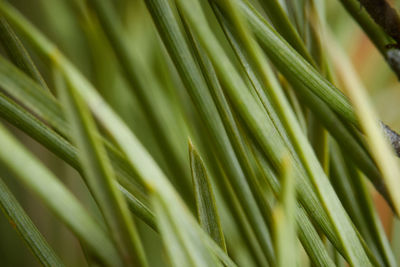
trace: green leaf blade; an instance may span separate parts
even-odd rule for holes
[[[66,113],[72,127],[72,136],[78,148],[78,157],[82,163],[86,181],[103,215],[115,243],[120,253],[122,259],[127,266],[147,266],[146,258],[136,229],[133,221],[128,210],[128,206],[117,188],[113,171],[104,147],[97,134],[97,128],[89,110],[76,92],[73,84],[69,83],[67,78],[67,84],[59,88],[62,101],[66,110]]]
[[[16,34],[8,23],[5,18],[0,18],[0,40],[7,53],[16,66],[22,70],[32,78],[38,82],[44,90],[49,91],[46,83],[36,67],[33,62],[30,56]]]
[[[203,161],[191,142],[189,140],[189,151],[190,163],[191,169],[197,209],[197,213],[200,224],[205,231],[209,234],[222,249],[226,251],[226,246],[217,209],[214,195],[210,181],[206,170]]]
[[[3,212],[7,217],[10,222],[22,238],[26,243],[32,252],[37,258],[43,266],[52,267],[50,266],[60,267],[64,266],[64,265],[58,256],[50,246],[21,206],[6,185],[0,177],[0,205]]]
[[[88,213],[68,190],[55,178],[53,174],[49,171],[9,134],[3,126],[0,126],[0,143],[2,148],[0,151],[0,162],[9,169],[30,189],[38,195],[49,208],[54,213],[89,247],[96,257],[109,266],[122,266],[116,250],[108,236],[94,219]],[[24,167],[19,166],[22,161],[24,163]],[[13,158],[8,157],[13,153]]]

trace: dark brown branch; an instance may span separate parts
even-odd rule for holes
[[[400,135],[394,131],[388,126],[382,122],[380,122],[383,131],[385,136],[388,140],[397,156],[400,157]],[[380,187],[376,189],[384,196],[392,210],[394,211],[393,204],[389,196],[386,186],[382,183]]]
[[[385,56],[385,58],[387,62],[397,76],[400,81],[400,50],[397,44],[395,45],[387,45],[387,50]]]
[[[397,156],[400,157],[400,135],[394,131],[388,126],[381,122],[381,126],[386,137],[390,142],[392,147],[394,150]]]
[[[385,0],[359,0],[359,1],[376,23],[381,26],[384,31],[390,36],[400,45],[400,18],[398,13],[395,8],[394,8]]]

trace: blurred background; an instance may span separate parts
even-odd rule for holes
[[[166,164],[161,156],[143,111],[118,70],[115,58],[102,33],[94,30],[98,27],[95,20],[93,25],[88,25],[76,9],[79,4],[79,0],[8,0],[53,41],[57,44],[60,48],[85,75],[91,79],[103,96],[126,121],[162,167]],[[400,131],[400,84],[379,53],[356,24],[341,6],[339,0],[328,0],[326,4],[328,26],[334,36],[347,53],[369,94],[382,120],[395,130]],[[164,59],[165,55],[160,55],[159,48],[160,44],[151,21],[142,0],[114,0],[129,33],[133,49],[138,49],[144,61],[157,73],[168,98],[177,102],[177,110],[186,104],[181,102],[187,97],[182,91],[180,95],[170,88],[178,85],[165,74],[160,66],[167,64]],[[69,231],[59,223],[55,217],[41,204],[40,200],[17,183],[12,175],[0,170],[4,179],[39,229],[67,266],[84,266],[83,254],[77,241]],[[87,198],[87,191],[76,171],[71,168],[25,134],[10,126],[16,136],[48,166],[87,207],[93,205],[92,200]],[[0,266],[38,266],[37,262],[2,213],[0,219]],[[375,200],[386,231],[396,247],[400,248],[400,227],[398,220],[394,220],[390,211],[379,195],[375,193]],[[186,130],[178,111],[169,109],[170,116],[174,118],[177,129],[174,134],[182,136],[181,155],[186,156],[187,143]],[[32,52],[25,41],[24,43],[45,78],[51,77],[51,72],[44,62]],[[138,221],[142,233],[154,250],[161,249],[150,240],[157,240],[155,234]],[[162,266],[162,259],[149,257],[153,264]],[[400,0],[392,3],[400,7]],[[87,16],[91,17],[90,10],[86,10]],[[78,4],[70,4],[74,1]]]

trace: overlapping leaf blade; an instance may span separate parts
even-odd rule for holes
[[[7,217],[9,221],[18,232],[32,252],[38,259],[43,266],[57,266],[62,267],[64,265],[58,256],[50,246],[46,240],[39,231],[19,203],[2,179],[0,179],[0,205],[3,212]]]
[[[106,264],[110,266],[122,266],[122,263],[113,244],[108,235],[96,221],[89,214],[76,199],[58,180],[52,173],[48,170],[12,136],[2,125],[0,128],[0,139],[1,145],[0,160],[1,164],[9,169],[31,190],[37,194],[53,213],[57,215],[81,240],[91,251],[97,257]],[[20,167],[23,161],[24,166]],[[13,157],[9,157],[12,153]]]
[[[226,251],[226,247],[218,213],[216,206],[215,199],[210,180],[204,165],[204,163],[200,156],[193,146],[193,144],[189,143],[189,153],[193,184],[194,188],[196,204],[197,208],[197,215],[201,226],[215,241],[218,244]]]
[[[78,149],[78,157],[82,165],[85,178],[87,184],[102,213],[109,231],[125,265],[128,266],[147,266],[147,262],[144,253],[138,234],[126,203],[116,185],[113,171],[102,142],[98,138],[97,128],[93,119],[88,109],[79,96],[76,91],[73,84],[67,79],[67,83],[59,88],[59,93],[72,129],[72,138],[76,144]]]

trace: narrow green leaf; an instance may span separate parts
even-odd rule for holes
[[[102,142],[98,139],[97,128],[87,106],[85,105],[76,91],[75,84],[72,84],[67,77],[67,84],[58,88],[66,113],[71,125],[73,139],[77,146],[78,150],[78,157],[82,163],[83,171],[89,188],[103,215],[111,235],[125,265],[128,266],[147,266],[145,255],[136,229],[133,221],[128,211],[128,207],[117,187],[114,181],[115,179],[113,171]]]
[[[48,92],[43,90],[40,85],[8,61],[2,56],[0,58],[0,85],[7,94],[20,102],[27,108],[34,112],[38,116],[50,124],[58,131],[64,135],[67,135],[69,129],[65,121],[62,111],[58,102],[53,95]]]
[[[392,44],[394,41],[375,23],[366,10],[360,7],[361,4],[360,1],[354,0],[340,0],[340,1],[349,14],[359,25],[376,47],[384,58],[385,58],[389,65],[393,70],[398,77],[400,76],[400,70],[398,64],[395,59],[399,51],[398,47],[393,47],[388,50],[388,45]]]
[[[186,38],[181,30],[179,19],[175,16],[175,11],[168,1],[156,0],[150,0],[145,2],[157,27],[159,33],[170,55],[174,62],[189,95],[201,117],[202,121],[206,127],[205,133],[209,136],[210,141],[215,148],[213,152],[221,165],[225,167],[226,172],[230,179],[229,181],[234,189],[254,230],[256,238],[265,255],[270,254],[270,243],[268,231],[265,225],[260,209],[259,209],[246,179],[244,172],[239,163],[220,116],[218,115],[218,111],[208,90],[207,85],[186,42]]]
[[[70,127],[65,118],[59,102],[50,94],[40,89],[39,85],[32,80],[5,59],[0,57],[0,84],[5,91],[19,102],[23,103],[30,110],[48,123],[64,136],[70,137]],[[124,158],[119,151],[103,138],[102,138],[108,153],[118,173],[118,177],[125,187],[126,186],[136,181],[130,178],[135,176]],[[54,142],[65,147],[65,141],[60,140],[60,137],[54,138],[54,132],[53,134],[53,138],[50,138],[48,133],[46,138],[42,138],[39,140],[46,142],[46,144]],[[67,162],[79,170],[81,170],[77,160],[71,158],[73,153],[69,150],[68,155]],[[38,134],[43,134],[43,130],[42,128]],[[38,130],[31,127],[30,131]],[[140,188],[140,184],[136,183],[136,186]],[[19,114],[19,116],[23,116],[25,114]],[[18,115],[14,113],[13,117],[16,116]],[[57,155],[60,155],[58,150]]]
[[[161,203],[165,209],[156,212],[168,212],[173,220],[171,223],[180,229],[188,234],[182,234],[184,241],[190,251],[190,256],[196,259],[196,264],[202,265],[212,262],[215,264],[214,254],[223,262],[229,266],[234,266],[234,264],[229,258],[218,246],[214,246],[210,238],[207,240],[207,235],[203,235],[201,229],[196,223],[193,217],[191,217],[189,212],[165,175],[147,151],[126,125],[104,101],[86,79],[64,58],[60,56],[58,59],[58,63],[70,84],[74,84],[79,91],[76,91],[84,100],[100,123],[107,131],[121,150],[125,155],[152,197],[156,209]],[[164,226],[168,227],[166,231],[168,231],[169,227],[159,222],[158,227],[159,229]],[[200,242],[193,242],[196,241],[203,240]]]
[[[58,101],[51,95],[40,89],[39,85],[3,58],[0,58],[1,66],[0,76],[6,77],[1,84],[6,93],[14,97],[19,102],[23,103],[30,110],[43,119],[65,136],[69,136],[69,126],[65,120]],[[20,107],[7,97],[2,94],[0,96],[0,111],[5,119],[30,135],[63,159],[74,168],[81,172],[81,167],[76,155],[76,150],[68,142],[42,122],[38,120]],[[114,148],[110,143],[103,139],[105,144],[110,158],[117,173],[119,181],[123,186],[128,187],[130,192],[143,201],[143,189],[135,180],[130,178],[135,176],[124,158],[119,151]],[[138,189],[133,188],[138,187]]]
[[[176,179],[173,177],[180,177],[179,181],[175,181],[174,185],[180,187],[181,194],[190,190],[188,172],[184,166],[185,162],[177,146],[173,141],[174,136],[170,133],[166,113],[161,111],[158,107],[159,104],[154,100],[154,94],[163,90],[157,79],[153,77],[155,75],[143,61],[135,50],[131,48],[127,38],[121,21],[109,0],[90,0],[97,13],[100,21],[110,42],[127,79],[130,84],[132,89],[150,122],[150,127],[152,127],[152,131],[155,135],[157,144],[162,148],[162,152],[167,163],[167,167],[172,176],[171,179]]]
[[[0,111],[1,117],[8,121],[10,123],[28,134],[55,154],[76,169],[80,171],[79,161],[77,160],[75,148],[66,140],[52,129],[16,103],[4,94],[0,92]]]
[[[155,231],[157,232],[158,230],[156,226],[155,220],[155,216],[152,210],[146,205],[140,201],[138,199],[122,186],[119,184],[117,184],[118,188],[124,196],[129,206],[129,208],[132,212],[132,213],[142,220],[150,227]]]
[[[389,266],[395,266],[393,254],[389,247],[389,244],[380,221],[377,214],[366,183],[362,178],[359,172],[352,166],[352,162],[347,158],[342,157],[342,154],[336,144],[332,143],[331,146],[331,160],[332,158],[331,169],[332,176],[331,180],[344,206],[348,212],[358,230],[362,235],[371,250],[381,263],[382,265]]]
[[[343,253],[343,247],[334,232],[332,227],[325,214],[322,206],[314,205],[315,201],[317,201],[317,197],[313,191],[311,185],[305,175],[305,171],[300,167],[295,168],[300,172],[299,180],[297,184],[299,193],[300,200],[306,209],[310,214],[319,224],[325,232],[328,237],[335,246],[339,250]],[[286,144],[292,152],[294,157],[297,157],[296,153],[291,143],[288,139],[286,131],[276,112],[273,110],[271,101],[266,96],[262,96],[263,94],[260,83],[254,73],[250,68],[250,64],[242,51],[244,49],[235,40],[228,27],[225,27],[226,32],[231,41],[238,56],[249,78],[254,86],[259,88],[257,93],[265,104],[263,104],[268,113],[271,117],[275,127],[277,128],[281,136],[285,138]],[[273,141],[268,146],[273,146],[273,148],[271,149],[263,147],[263,149],[267,149],[269,151],[268,155],[275,165],[280,163],[279,159],[276,157],[277,151],[282,150],[276,145],[281,143],[280,139],[273,138]],[[265,135],[271,140],[274,135],[271,133]],[[312,247],[308,247],[311,255],[313,255]],[[265,139],[263,139],[259,142],[263,143]],[[306,227],[302,230],[307,231]],[[263,132],[267,132],[267,130],[263,130]],[[319,259],[317,256],[313,258]],[[279,169],[279,167],[274,166],[274,167]],[[268,129],[273,128],[269,126]],[[313,240],[311,237],[309,240]],[[296,160],[299,161],[298,157]],[[306,242],[305,246],[307,246]]]
[[[200,224],[205,231],[209,234],[222,249],[226,251],[226,246],[217,209],[214,195],[210,181],[206,170],[203,161],[191,142],[189,140],[189,154],[195,197],[197,209],[197,213]]]
[[[313,113],[326,128],[329,132],[342,146],[346,151],[355,161],[360,168],[373,183],[379,192],[387,199],[389,198],[382,183],[382,177],[370,156],[349,131],[346,126],[334,112],[320,99],[312,93],[300,83],[294,82],[293,86],[297,91],[300,98],[314,111]],[[271,100],[268,99],[268,94],[264,93],[265,89],[261,84],[254,70],[251,60],[248,59],[248,55],[245,54],[243,46],[236,39],[224,18],[221,18],[221,23],[228,39],[232,46],[241,64],[257,92],[260,99],[276,127],[282,132],[284,128],[272,109]],[[216,16],[220,17],[218,11]],[[286,136],[281,134],[284,138]]]
[[[160,227],[161,234],[165,245],[164,246],[167,252],[170,262],[172,266],[190,266],[195,264],[189,257],[186,246],[181,246],[180,241],[178,236],[180,231],[171,223],[171,219],[168,215],[165,207],[163,207],[159,200],[157,201],[154,200],[153,206],[155,209],[157,216],[157,220]]]
[[[174,19],[173,12],[166,2],[156,4],[155,9],[151,8],[152,12],[162,10],[163,14],[160,18],[167,19],[162,22],[174,29],[175,34],[171,40],[174,45],[179,45],[177,46],[184,50],[180,51],[169,45],[167,46],[172,49],[178,68],[181,72],[183,80],[197,108],[208,128],[207,133],[210,137],[214,145],[219,147],[218,158],[222,161],[223,165],[229,166],[228,171],[236,190],[240,196],[241,204],[245,205],[245,211],[248,215],[256,232],[256,237],[264,251],[268,251],[269,243],[265,237],[268,236],[268,232],[263,222],[262,217],[249,188],[242,171],[233,152],[231,145],[228,140],[221,121],[207,91],[204,81],[193,61],[187,60],[191,55],[185,44],[184,38],[180,32],[179,27]],[[63,72],[69,76],[77,80],[78,88],[84,85],[92,89],[82,91],[86,96],[85,98],[89,105],[93,109],[98,105],[98,101],[104,102],[97,97],[93,97],[94,90],[80,74],[75,69],[54,45],[14,9],[9,5],[2,2],[0,8],[14,26],[18,28],[23,34],[42,55],[51,60],[64,67]],[[159,9],[159,4],[163,5],[163,9]],[[121,144],[121,149],[126,147]],[[147,2],[145,4],[155,4]]]
[[[297,219],[297,227],[299,228],[298,237],[301,242],[311,261],[315,266],[326,267],[331,267],[336,266],[326,250],[325,245],[318,233],[313,224],[310,220],[304,208],[297,204],[297,211],[296,209]]]
[[[55,132],[43,123],[24,110],[6,96],[0,93],[0,116],[29,135],[59,157],[65,161],[79,172],[83,174],[81,164],[78,159],[76,148],[72,146],[69,142]],[[132,183],[132,174],[129,166],[127,166],[126,159],[120,156],[120,152],[115,152],[109,154],[117,175],[120,182],[130,190],[128,190],[120,184],[118,187],[125,197],[132,212],[147,224],[154,229],[156,229],[154,215],[149,209],[146,202],[142,202],[146,197],[142,187],[136,187],[134,183]]]
[[[298,53],[312,65],[315,65],[314,61],[309,53],[300,36],[297,32],[295,28],[290,21],[284,9],[279,0],[258,0],[275,28]]]
[[[375,206],[375,205],[371,196],[371,193],[366,182],[362,179],[364,178],[362,174],[352,166],[348,164],[351,174],[356,179],[351,179],[353,188],[358,190],[356,192],[363,212],[366,219],[367,224],[372,234],[373,239],[381,254],[387,266],[397,266],[395,263],[395,257],[392,250],[390,248],[389,242]]]
[[[1,117],[28,134],[56,155],[68,163],[79,172],[82,173],[82,168],[77,155],[76,148],[72,146],[69,142],[55,132],[42,122],[20,107],[5,95],[0,92],[0,113]],[[132,170],[127,163],[125,158],[121,156],[120,152],[108,146],[110,151],[109,155],[111,159],[120,183],[127,188],[120,187],[120,189],[126,197],[131,208],[139,218],[143,220],[149,225],[154,227],[154,221],[153,216],[146,206],[145,199],[145,194],[142,187],[132,182]]]
[[[313,264],[317,266],[334,266],[333,262],[325,248],[325,246],[320,237],[312,222],[309,218],[304,208],[299,204],[297,204],[296,215],[297,226],[298,232],[298,236],[304,248]],[[264,157],[258,150],[259,149],[254,148],[255,158],[258,165],[264,178],[270,186],[277,198],[281,195],[281,188],[280,184],[276,175],[269,165],[266,161]],[[342,251],[341,247],[337,248]],[[299,180],[295,182],[299,184]],[[300,189],[298,193],[301,193]]]
[[[181,214],[172,216],[173,219],[180,218],[183,213],[185,222],[189,224],[190,235],[197,235],[193,240],[204,240],[194,246],[200,246],[203,252],[210,250],[227,266],[236,266],[223,251],[218,246],[214,246],[213,242],[207,235],[203,234],[201,229],[196,223],[193,217],[191,217],[189,212],[163,172],[148,152],[138,140],[128,127],[104,101],[93,87],[71,63],[42,35],[25,20],[17,14],[18,19],[22,24],[20,30],[29,35],[31,40],[44,55],[49,57],[65,77],[68,83],[75,89],[76,96],[82,97],[100,123],[106,130],[116,143],[128,160],[130,166],[137,174],[147,189],[156,198],[161,197],[161,201],[168,204],[169,211],[177,209]],[[207,261],[215,258],[207,252],[198,254],[198,252],[196,257],[203,257]],[[23,30],[28,29],[35,32],[33,35]]]
[[[132,211],[158,233],[162,242],[154,242],[152,232],[148,240],[148,227],[140,228],[146,238],[145,247],[158,250],[163,246],[171,265],[200,266],[235,265],[217,242],[200,226],[186,206],[195,199],[190,192],[179,190],[183,179],[173,162],[185,162],[183,140],[188,131],[196,141],[210,171],[213,188],[217,194],[221,217],[230,255],[242,266],[293,265],[297,263],[282,264],[282,251],[286,250],[298,256],[292,242],[274,247],[271,241],[272,226],[271,206],[285,194],[285,185],[280,176],[286,170],[281,157],[288,155],[293,168],[298,203],[292,205],[291,227],[296,221],[297,235],[313,266],[334,266],[327,252],[328,248],[336,261],[340,252],[351,265],[384,265],[390,255],[369,205],[365,198],[365,188],[351,184],[351,191],[334,192],[316,156],[320,143],[312,147],[305,128],[299,126],[297,115],[314,113],[349,155],[347,168],[355,173],[358,168],[370,177],[378,191],[385,194],[385,187],[372,150],[368,150],[358,118],[349,101],[332,85],[330,77],[324,78],[326,63],[323,56],[316,58],[322,70],[314,70],[304,44],[316,55],[314,48],[319,44],[319,33],[312,31],[313,4],[316,0],[150,0],[139,1],[89,0],[95,10],[87,9],[87,3],[74,0],[76,6],[45,4],[49,17],[60,25],[62,12],[68,13],[68,25],[58,35],[66,42],[58,40],[63,52],[6,2],[0,0],[0,17],[4,17],[48,66],[57,66],[73,95],[69,99],[73,112],[66,113],[65,105],[43,90],[35,78],[0,57],[0,115],[38,140],[79,171],[83,179],[90,180],[92,176],[111,178],[106,184],[119,199],[106,202],[121,211],[117,203],[124,195]],[[340,206],[348,200],[367,204],[357,212],[371,219],[363,229],[353,225],[346,212],[353,218],[353,212]],[[295,101],[289,106],[287,89],[297,90],[292,99],[299,97],[300,109],[293,110]],[[117,259],[119,251],[109,229],[103,229]],[[68,43],[66,37],[72,28],[73,36],[83,40],[82,32],[90,41]],[[262,1],[273,20],[264,20],[252,5],[260,11]],[[64,54],[76,59],[77,53],[86,52],[84,60],[69,60]],[[88,264],[108,265],[95,255],[94,261],[88,260]],[[288,16],[295,21],[303,42],[290,23]],[[184,124],[170,122],[174,118],[186,120]],[[277,21],[274,26],[286,41],[267,23]],[[276,12],[272,14],[266,3],[273,4]],[[126,91],[130,87],[144,98]],[[189,164],[183,164],[188,179]],[[91,259],[93,249],[89,246],[87,254]],[[85,66],[75,64],[83,61],[90,63]],[[225,21],[229,29],[221,32]],[[127,214],[127,205],[123,206],[123,214]],[[71,125],[71,117],[79,120]],[[332,245],[324,245],[325,237]],[[86,242],[81,242],[86,254]],[[93,62],[86,61],[89,53]],[[287,29],[279,29],[279,22]],[[254,39],[249,28],[256,33]],[[355,196],[342,196],[349,192]],[[281,88],[290,83],[291,88]],[[178,158],[168,146],[177,152]],[[251,23],[248,29],[245,20]],[[257,40],[265,50],[260,49]],[[282,213],[287,209],[279,207]]]
[[[172,213],[171,218],[175,219],[181,218],[173,223],[184,223],[183,227],[187,227],[189,236],[195,235],[192,240],[187,242],[193,243],[193,240],[202,240],[202,242],[190,245],[190,249],[193,257],[198,257],[199,263],[206,261],[206,262],[213,261],[213,257],[207,252],[209,248],[224,263],[229,266],[234,266],[234,264],[225,253],[223,253],[219,247],[213,245],[213,241],[205,235],[201,234],[200,226],[196,228],[196,224],[194,218],[189,215],[189,212],[165,175],[147,151],[130,130],[108,105],[104,101],[87,81],[76,71],[77,70],[64,59],[59,65],[63,67],[64,74],[68,79],[71,84],[80,85],[78,92],[84,99],[100,123],[108,132],[122,151],[127,157],[131,166],[136,172],[149,192],[155,204],[160,200],[164,207],[168,207],[168,211],[161,211]],[[199,247],[201,251],[197,252],[192,246]],[[160,222],[158,228],[162,227]]]
[[[251,164],[251,160],[246,149],[245,143],[242,139],[241,134],[236,119],[224,94],[213,67],[210,60],[204,52],[189,29],[185,27],[189,41],[193,48],[195,57],[197,59],[204,76],[210,92],[221,117],[231,143],[246,176],[250,188],[259,207],[264,220],[268,227],[272,228],[272,209],[265,197]],[[266,240],[271,239],[267,257],[272,263],[274,260],[273,252],[272,238],[266,236]],[[187,26],[184,22],[183,20],[184,26]]]
[[[0,40],[8,55],[15,65],[39,83],[43,89],[49,91],[46,83],[36,67],[33,62],[30,56],[17,36],[14,32],[11,27],[8,23],[5,18],[0,18]]]
[[[268,262],[256,239],[255,234],[238,199],[228,181],[226,176],[222,184],[217,185],[224,190],[220,190],[222,195],[226,200],[226,204],[229,209],[232,213],[232,221],[238,224],[238,235],[243,236],[243,245],[239,247],[235,246],[229,247],[229,251],[239,265],[241,260],[237,260],[237,256],[235,256],[235,251],[241,251],[247,248],[248,251],[256,265],[257,266],[267,266]],[[226,235],[228,245],[231,240],[227,239],[232,236]],[[232,226],[234,224],[229,221],[229,226]],[[237,244],[235,239],[234,242],[229,244]],[[227,227],[226,225],[223,226]]]
[[[354,112],[347,98],[336,88],[324,78],[304,59],[292,48],[287,43],[255,9],[251,5],[247,0],[238,0],[237,3],[248,22],[255,35],[261,43],[265,52],[274,65],[291,83],[295,82],[302,85],[321,99],[339,115],[354,125],[358,125]]]
[[[109,237],[101,227],[88,213],[75,198],[58,180],[53,174],[49,171],[29,152],[10,135],[3,126],[0,126],[0,144],[2,148],[0,151],[0,163],[11,170],[19,178],[21,182],[41,198],[51,211],[75,233],[82,242],[84,242],[91,251],[100,261],[109,266],[123,266],[119,258],[118,253]],[[21,169],[21,163],[25,164]]]
[[[275,231],[275,242],[277,254],[277,266],[281,267],[290,266],[297,266],[296,257],[288,257],[288,255],[297,255],[296,244],[297,240],[296,235],[296,226],[295,219],[297,215],[295,214],[296,210],[296,201],[295,182],[290,164],[290,159],[287,157],[283,159],[285,168],[283,170],[282,188],[280,202],[274,211]]]
[[[275,106],[282,117],[283,124],[287,130],[296,151],[313,185],[319,199],[323,203],[323,207],[332,223],[333,228],[344,249],[345,255],[352,264],[356,265],[369,266],[370,263],[353,228],[347,215],[317,160],[313,151],[302,131],[285,97],[280,90],[280,86],[276,80],[274,75],[261,51],[248,34],[243,25],[238,23],[234,25],[239,29],[243,42],[247,45],[247,49],[256,63],[259,71],[263,78],[264,84],[271,89],[270,92]],[[248,123],[249,127],[253,130],[255,135],[260,137],[260,141],[264,143],[270,150],[273,145],[271,142],[271,137],[266,135],[270,129],[265,123],[267,122],[259,106],[254,100],[247,90],[246,86],[232,65],[210,29],[203,13],[197,11],[202,9],[197,1],[187,1],[178,0],[177,4],[195,33],[209,55],[215,67],[220,79],[233,103]],[[229,14],[232,14],[232,9],[229,9]],[[231,7],[227,2],[227,6]]]
[[[397,10],[390,2],[377,0],[359,0],[360,5],[366,10],[369,15],[380,28],[389,36],[398,43],[400,42],[400,34],[399,30],[400,26],[400,18]]]
[[[118,146],[128,159],[131,166],[136,172],[149,192],[156,206],[159,200],[165,208],[164,212],[168,212],[174,221],[173,223],[178,225],[180,229],[187,229],[187,234],[182,235],[191,252],[191,257],[197,258],[199,264],[203,262],[214,262],[214,254],[227,266],[236,266],[223,251],[203,232],[189,212],[180,197],[155,161],[126,125],[104,101],[95,90],[66,59],[59,57],[60,66],[62,66],[64,74],[72,84],[79,85],[79,93],[84,99],[99,122],[108,132]],[[187,235],[191,240],[186,240]],[[158,223],[158,229],[162,225]],[[210,250],[213,255],[210,255]],[[197,247],[196,250],[193,246]]]
[[[341,50],[332,39],[328,48],[332,57],[341,68],[339,70],[345,84],[346,93],[352,102],[361,126],[365,135],[369,150],[382,174],[384,181],[389,193],[395,213],[400,214],[400,195],[396,188],[400,188],[400,168],[392,150],[384,136],[380,128],[377,117],[365,89],[359,79],[353,67]]]
[[[64,266],[64,265],[31,220],[12,193],[8,188],[2,179],[0,177],[0,205],[2,210],[8,219],[10,223],[13,227],[19,234],[28,246],[32,252],[37,258],[43,266],[53,267],[60,266]]]
[[[354,223],[358,230],[363,236],[368,245],[369,244],[372,251],[376,252],[376,248],[375,241],[371,240],[371,238],[368,227],[365,220],[364,215],[358,206],[356,193],[353,189],[351,183],[351,179],[355,179],[354,177],[350,177],[349,172],[346,167],[344,160],[338,149],[337,145],[331,142],[331,161],[330,172],[331,182],[335,189],[350,217]]]
[[[170,203],[165,203],[165,200],[155,195],[153,198],[153,205],[155,209],[159,223],[158,223],[169,258],[173,266],[192,266],[197,267],[204,266],[202,267],[213,266],[223,266],[208,249],[211,249],[206,247],[198,239],[199,237],[196,232],[196,228],[187,224],[186,220],[176,220],[184,214],[182,214],[176,210],[170,208]]]
[[[285,11],[288,15],[295,26],[299,34],[302,38],[304,41],[306,38],[307,33],[306,26],[306,9],[308,2],[307,0],[280,0],[280,2]],[[261,1],[263,0],[258,0]]]

